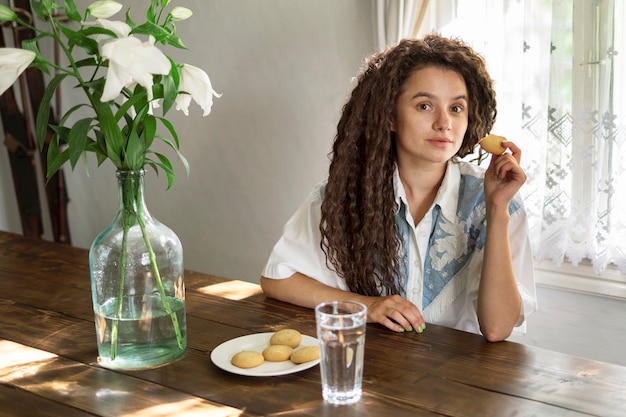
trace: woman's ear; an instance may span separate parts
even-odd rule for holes
[[[395,117],[390,117],[389,122],[389,127],[390,131],[395,132],[397,132],[396,122],[395,121]]]

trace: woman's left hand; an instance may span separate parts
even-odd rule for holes
[[[527,177],[520,165],[521,155],[521,150],[514,142],[506,141],[501,144],[509,150],[501,155],[493,155],[489,166],[485,173],[484,185],[485,189],[485,197],[488,205],[501,206],[508,207],[509,203],[525,182]]]

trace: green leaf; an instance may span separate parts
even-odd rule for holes
[[[176,131],[172,123],[167,120],[167,119],[160,117],[157,119],[160,120],[163,125],[167,128],[174,140],[176,145],[174,146],[172,145],[173,148],[177,150],[180,148],[179,139]]]
[[[171,188],[172,185],[176,177],[174,173],[172,165],[169,160],[165,155],[155,152],[153,153],[158,157],[160,162],[152,161],[155,166],[159,167],[166,173],[167,179],[167,189]]]
[[[96,153],[97,158],[98,166],[102,165],[108,158],[108,157],[106,154],[99,152]]]
[[[54,5],[54,4],[53,0],[42,0],[42,2],[41,2],[46,12],[47,12],[51,11]],[[34,1],[35,3],[38,1]]]
[[[84,82],[83,87],[87,87],[86,88],[95,92],[100,92],[99,97],[101,97],[101,93],[103,92],[103,87],[106,81],[104,77],[99,78],[92,81]]]
[[[102,27],[94,26],[93,26],[81,29],[80,33],[81,33],[86,36],[91,36],[99,34],[111,36],[113,38],[117,38],[117,37],[116,33],[108,29],[106,29]]]
[[[157,135],[156,138],[157,138],[165,143],[174,150],[185,169],[187,175],[188,177],[190,172],[189,165],[189,164],[187,160],[177,147],[167,138],[161,135]]]
[[[166,39],[170,36],[170,32],[162,27],[150,22],[147,22],[135,27],[131,30],[131,34],[137,34],[150,35],[154,36],[155,40],[162,43]]]
[[[91,107],[84,103],[82,103],[74,106],[67,110],[63,116],[63,117],[59,123],[60,125],[64,125],[72,114],[79,109],[83,107]]]
[[[154,156],[155,154],[159,160],[160,161],[153,161],[156,165],[163,169],[166,173],[169,173],[173,175],[174,173],[173,167],[167,156],[157,152],[153,152]]]
[[[50,73],[49,69],[49,65],[47,61],[38,55],[35,59],[31,64],[31,68],[32,67],[36,68],[44,73],[49,75]]]
[[[28,50],[35,53],[36,54],[40,55],[40,53],[37,44],[37,38],[33,38],[35,39],[30,39],[22,41],[22,49],[27,50]]]
[[[36,120],[36,133],[37,139],[40,149],[43,149],[45,141],[48,124],[50,116],[50,103],[53,95],[60,83],[66,78],[67,74],[59,74],[52,78],[45,90],[41,100]]]
[[[119,127],[117,124],[111,109],[109,105],[96,100],[94,104],[94,108],[96,112],[106,147],[106,154],[117,168],[124,168],[122,157],[126,144],[126,140],[122,135]]]
[[[156,123],[156,119],[153,115],[147,114],[143,121],[146,140],[146,147],[150,149],[153,139],[155,138],[157,125]]]
[[[82,159],[82,163],[83,167],[84,170],[88,177],[89,175],[89,170],[88,161],[86,153],[85,153],[81,159]]]
[[[100,65],[93,57],[89,57],[81,60],[76,61],[75,64],[78,68],[92,66],[98,66]],[[101,65],[103,66],[109,66],[107,65]]]
[[[190,172],[190,167],[188,161],[180,151],[176,150],[177,155],[179,159],[183,165],[184,166],[187,177],[189,176]]]
[[[138,96],[140,100],[137,100],[134,105],[135,112],[138,114],[145,114],[150,108],[147,98],[147,90],[142,85],[136,84],[135,88],[130,97]]]
[[[172,65],[171,69],[169,74],[165,75],[162,80],[163,92],[163,115],[165,115],[171,108],[174,104],[178,93],[178,88],[180,81],[180,76],[177,65],[172,59],[168,57]]]
[[[64,1],[65,5],[65,14],[72,20],[76,22],[80,22],[81,21],[81,17],[78,11],[75,3],[74,0],[66,0]]]
[[[106,156],[107,154],[107,150],[106,141],[103,134],[102,134],[101,130],[94,130],[94,132],[96,136],[96,144],[99,152]]]
[[[48,60],[41,54],[38,48],[37,42],[38,40],[47,37],[45,36],[39,36],[32,39],[22,41],[22,49],[30,51],[36,53],[34,61],[29,66],[34,67],[40,70],[46,74],[50,74],[49,68],[50,64]]]
[[[162,43],[175,47],[179,49],[187,49],[187,48],[182,41],[175,33],[171,33],[166,39],[162,41]]]
[[[65,26],[59,25],[59,28],[68,39],[70,43],[78,46],[84,49],[88,55],[98,55],[98,42],[84,35],[83,31],[76,31],[72,30]]]
[[[85,149],[86,152],[98,153],[100,152],[101,154],[101,150],[100,146],[97,141],[94,140],[90,138],[89,139],[86,144]]]
[[[68,128],[63,126],[59,126],[49,125],[49,128],[56,134],[57,138],[60,143],[67,143],[71,129]]]
[[[40,20],[45,20],[45,13],[42,2],[41,0],[31,0],[31,7],[32,9]]]
[[[130,8],[128,8],[126,14],[125,22],[129,27],[133,28],[137,25],[136,24],[132,19],[130,15]]]
[[[147,20],[152,23],[156,23],[156,18],[157,20],[156,13],[156,9],[158,5],[158,1],[152,0],[151,4],[147,11],[146,16]]]
[[[145,142],[137,133],[135,129],[133,129],[130,134],[128,138],[127,146],[124,159],[126,168],[127,166],[129,169],[136,170],[142,168],[144,164],[144,160],[146,151]]]
[[[145,104],[147,104],[147,94],[144,88],[143,92],[134,94],[119,107],[115,114],[115,119],[118,121],[123,117],[128,114],[130,108],[134,106],[141,101]]]
[[[93,118],[86,118],[78,121],[74,124],[69,134],[68,142],[69,156],[72,169],[73,170],[80,157],[85,151],[86,145],[88,142],[88,133],[90,129]]]
[[[52,139],[49,145],[47,156],[47,172],[46,174],[47,180],[50,180],[59,169],[66,163],[69,158],[69,150],[67,149],[60,153],[59,154],[58,148],[58,144],[56,138]]]
[[[149,107],[145,106],[137,115],[128,136],[124,157],[125,166],[135,170],[141,168],[144,164],[145,155],[147,150],[145,138],[145,129],[143,128],[145,119],[149,117],[147,114]]]

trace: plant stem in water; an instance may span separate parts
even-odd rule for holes
[[[165,291],[158,267],[155,254],[151,244],[144,219],[139,211],[143,210],[143,206],[140,194],[138,191],[139,184],[129,177],[123,180],[122,189],[122,201],[123,205],[122,218],[123,229],[122,250],[119,269],[120,275],[117,300],[116,317],[112,320],[111,339],[111,360],[115,359],[117,352],[117,345],[119,321],[122,315],[123,297],[125,279],[127,248],[127,242],[129,229],[134,225],[135,221],[139,224],[142,234],[143,239],[148,250],[151,267],[157,284],[162,303],[166,313],[170,315],[176,335],[179,348],[184,349],[182,334],[176,313],[172,311],[166,296]]]

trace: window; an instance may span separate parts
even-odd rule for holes
[[[524,151],[522,162],[529,179],[523,190],[530,221],[531,235],[538,265],[545,274],[539,273],[538,281],[571,288],[626,298],[626,160],[625,69],[626,37],[622,23],[626,18],[624,2],[620,0],[484,0],[442,2],[454,5],[454,13],[440,6],[441,2],[430,2],[430,26],[422,27],[421,33],[435,30],[449,36],[459,36],[470,43],[485,56],[496,86],[499,111],[494,133],[506,136],[520,144]]]

